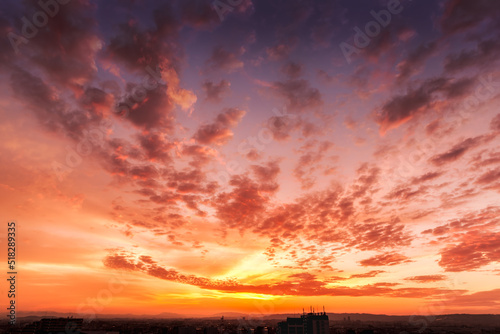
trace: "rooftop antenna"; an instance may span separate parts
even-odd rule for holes
[[[325,306],[323,304],[323,313],[326,314],[325,310]]]

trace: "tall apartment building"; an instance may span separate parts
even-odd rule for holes
[[[329,320],[328,316],[325,312],[317,313],[312,312],[310,313],[305,313],[300,316],[300,318],[292,318],[288,317],[286,321],[278,323],[278,328],[279,334],[329,334]]]

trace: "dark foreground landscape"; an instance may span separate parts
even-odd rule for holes
[[[115,315],[100,315],[90,318],[75,318],[71,316],[57,317],[31,315],[18,318],[17,324],[13,327],[3,320],[0,326],[0,333],[27,333],[106,334],[144,333],[165,334],[326,334],[349,333],[354,334],[385,333],[392,334],[421,333],[500,333],[500,315],[487,314],[483,315],[455,314],[432,316],[394,316],[367,314],[309,313],[301,315],[293,314],[280,314],[257,317],[240,315],[235,313],[228,313],[229,316],[219,315],[202,318],[187,318],[173,314],[161,314],[154,316],[131,316],[127,318]]]

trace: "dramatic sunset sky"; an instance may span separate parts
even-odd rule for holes
[[[165,312],[206,315],[229,311],[259,314],[297,312],[304,307],[325,305],[327,312],[359,312],[392,314],[497,313],[500,308],[500,68],[500,2],[491,0],[355,0],[187,0],[155,1],[82,0],[34,1],[3,0],[0,5],[0,195],[3,241],[9,219],[18,222],[18,311],[91,313],[154,314]]]

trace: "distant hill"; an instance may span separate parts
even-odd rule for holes
[[[181,314],[165,312],[153,315],[115,314],[110,314],[84,315],[73,313],[49,312],[35,312],[19,311],[17,315],[18,319],[24,322],[33,322],[45,317],[82,317],[87,319],[95,317],[98,319],[187,319],[191,318],[216,320],[224,316],[225,319],[236,319],[245,317],[249,319],[276,320],[284,320],[288,317],[299,317],[297,313],[263,315],[261,314],[249,314],[234,312],[222,312],[206,316],[191,314]],[[427,320],[434,324],[440,323],[458,325],[479,325],[500,326],[500,314],[445,314],[447,315],[428,316]],[[348,318],[352,322],[358,321],[365,322],[410,322],[410,316],[400,316],[377,314],[355,313],[327,313],[329,317],[330,321],[338,322]],[[423,316],[413,317],[412,320],[416,321]]]
[[[389,322],[408,321],[409,316],[400,316],[377,314],[355,313],[327,313],[331,321],[343,321],[344,318],[353,321],[366,321]],[[300,315],[296,314],[277,314],[267,315],[263,318],[268,319],[286,319],[286,317],[297,317]]]
[[[187,315],[183,314],[171,313],[166,312],[154,315],[121,314],[89,314],[67,313],[44,311],[46,312],[32,311],[18,311],[16,317],[25,319],[32,318],[40,319],[46,317],[66,317],[85,318],[116,319],[162,319],[160,318],[169,319],[174,319],[187,318],[200,317],[196,315]]]
[[[412,316],[412,320],[415,321],[422,318],[426,318],[430,323],[442,323],[458,325],[475,325],[473,324],[481,325],[500,326],[500,314],[445,314],[447,315],[423,316]],[[330,321],[342,321],[350,318],[351,322],[357,321],[366,322],[407,322],[410,320],[410,316],[379,315],[375,314],[355,313],[327,313],[329,317]],[[286,319],[286,317],[297,317],[297,314],[273,314],[271,315],[266,315],[264,319]]]
[[[223,315],[225,319],[234,318],[238,318],[251,316],[249,314],[234,312],[220,312],[222,313],[217,313],[207,317],[202,317],[205,318],[221,318]]]

